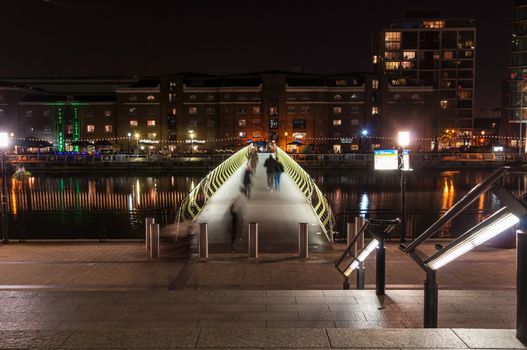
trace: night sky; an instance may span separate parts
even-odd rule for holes
[[[403,8],[428,7],[441,8],[445,17],[476,17],[478,31],[477,64],[477,108],[494,108],[500,105],[500,92],[508,57],[512,0],[493,1],[459,0],[428,1],[424,0],[378,1],[329,0],[322,1],[294,0],[236,1],[232,0],[142,1],[104,0],[0,0],[0,12],[2,16],[0,27],[0,78],[19,77],[157,74],[190,71],[216,74],[237,73],[288,68],[293,62],[302,63],[306,72],[328,73],[370,70],[371,34],[390,23],[390,19],[400,17]]]

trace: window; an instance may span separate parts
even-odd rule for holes
[[[340,119],[334,119],[333,122],[333,126],[341,126],[342,124],[342,120]]]
[[[136,120],[130,120],[130,126],[138,126],[138,121]]]
[[[358,126],[359,124],[359,120],[357,119],[352,119],[351,121],[351,125],[354,126]]]
[[[105,131],[105,133],[110,133],[114,130],[113,129],[112,125],[105,125],[104,129]]]
[[[238,122],[238,126],[241,127],[245,127],[246,125],[246,120],[244,119],[239,119]]]
[[[379,56],[375,55],[374,54],[372,62],[373,64],[377,64],[379,60]]]
[[[278,107],[276,106],[271,106],[269,109],[269,115],[272,116],[277,116],[279,115],[278,111]]]
[[[134,102],[138,101],[138,97],[135,95],[130,95],[129,97],[129,101]]]
[[[342,107],[333,107],[333,114],[342,114]]]
[[[310,111],[310,107],[308,106],[302,106],[301,108],[301,112],[304,113],[309,113]]]
[[[261,112],[261,108],[258,106],[253,106],[252,109],[252,114],[260,114]]]
[[[342,100],[342,96],[339,94],[335,94],[337,95],[334,95],[333,99],[336,100]]]
[[[469,90],[458,90],[457,94],[458,98],[458,99],[463,100],[467,100],[472,99],[472,92]]]
[[[400,41],[401,39],[401,32],[385,32],[385,41],[387,42],[396,41]]]
[[[112,112],[108,110],[107,109],[104,113],[105,117],[110,117],[112,116]]]
[[[87,128],[86,129],[88,133],[92,133],[95,132],[95,126],[93,125],[87,125]]]
[[[239,133],[239,137],[244,138],[246,138],[246,132],[244,131],[240,131]]]
[[[293,129],[305,129],[306,127],[306,123],[305,119],[293,119],[292,125],[293,127]]]
[[[253,138],[261,138],[261,132],[259,131],[255,131],[257,132],[253,132]]]
[[[193,94],[192,94],[190,95],[189,96],[189,100],[194,101],[197,99],[197,96]]]
[[[454,58],[454,51],[444,51],[443,54],[443,59],[446,60],[453,60]]]
[[[449,100],[442,100],[441,99],[440,104],[441,109],[447,109],[449,104],[448,101]]]
[[[197,113],[197,107],[189,107],[188,112],[189,115],[196,115]]]
[[[206,97],[206,101],[214,101],[215,99],[214,95],[209,95]]]
[[[154,95],[148,95],[147,97],[147,101],[152,102],[156,100]]]
[[[380,112],[380,111],[379,107],[375,106],[373,107],[372,108],[372,116],[378,115]]]
[[[253,119],[252,122],[253,126],[257,126],[257,127],[261,126],[261,119]]]
[[[216,124],[215,120],[210,119],[208,120],[207,121],[207,127],[215,127],[216,125]]]
[[[336,80],[335,83],[337,86],[345,86],[347,85],[347,81],[344,79],[339,79],[341,80]]]
[[[148,133],[147,135],[148,139],[155,139],[157,135],[156,133]]]
[[[24,116],[27,117],[32,117],[33,115],[33,111],[31,110],[25,110]]]
[[[206,113],[210,115],[211,114],[215,114],[216,110],[215,111],[215,107],[210,107],[210,106],[206,108]]]
[[[385,55],[386,60],[400,60],[401,58],[401,53],[398,51],[392,52],[394,51],[387,51],[386,50]]]
[[[287,113],[295,113],[296,109],[296,107],[294,106],[288,106],[287,109]]]
[[[132,115],[136,115],[137,113],[137,108],[135,107],[130,107],[129,109],[129,113]]]
[[[52,116],[51,115],[51,110],[44,110],[43,112],[43,116],[46,117]]]
[[[240,101],[247,101],[247,97],[243,95],[239,95],[237,99]]]
[[[377,79],[373,79],[372,82],[372,89],[376,90],[379,89],[379,80]]]
[[[414,62],[406,61],[401,63],[401,67],[404,69],[410,69],[414,68],[415,65]]]
[[[238,113],[241,114],[246,114],[247,112],[246,108],[245,107],[242,107],[238,108]]]
[[[414,51],[404,51],[403,54],[403,59],[408,60],[412,60],[416,58],[416,52]]]
[[[443,21],[423,21],[423,28],[432,29],[444,28],[445,24],[445,22]]]
[[[152,127],[156,125],[156,121],[154,120],[148,120],[147,122],[147,126]]]
[[[351,109],[351,114],[359,114],[360,111],[360,107],[356,106],[352,106]]]
[[[272,129],[278,129],[279,125],[279,120],[274,118],[270,118],[272,119],[269,119],[269,128]]]
[[[400,68],[400,65],[401,63],[397,61],[393,62],[385,62],[385,69],[388,70],[396,70]]]

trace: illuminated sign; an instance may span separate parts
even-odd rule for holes
[[[374,170],[398,170],[398,154],[397,150],[374,150]]]
[[[406,171],[410,171],[410,158],[408,150],[403,150],[402,166],[402,170]]]

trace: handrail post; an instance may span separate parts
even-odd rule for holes
[[[160,256],[160,225],[155,223],[150,225],[151,246],[150,255],[151,258],[159,258]]]
[[[424,328],[437,328],[438,320],[438,286],[436,280],[436,270],[428,270],[426,274],[426,279],[424,283]]]
[[[249,224],[249,257],[252,258],[258,258],[258,223],[252,222],[250,223]]]
[[[517,311],[516,309],[517,315],[516,336],[525,346],[527,343],[527,275],[526,277],[527,269],[527,233],[523,230],[518,230],[517,235]]]
[[[207,260],[208,256],[208,227],[207,223],[200,223],[199,226],[199,238],[198,242],[199,246],[199,256],[200,260]]]
[[[355,256],[357,256],[357,251],[364,249],[364,233],[361,233],[361,230],[365,223],[365,218],[361,217],[355,217],[355,229],[356,235],[361,234],[361,236],[358,239],[353,251]],[[358,290],[363,290],[365,287],[365,275],[364,262],[359,262],[359,265],[357,269],[357,282],[356,280]]]
[[[378,245],[376,249],[376,295],[385,295],[385,268],[386,260],[384,241],[384,237],[377,237],[378,241],[379,241]]]
[[[309,237],[308,234],[308,224],[306,223],[299,223],[299,257],[302,258],[308,258],[309,253],[308,252]]]
[[[155,223],[155,218],[149,217],[145,219],[145,247],[146,251],[150,251],[151,249],[151,225]]]

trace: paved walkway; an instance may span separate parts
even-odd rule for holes
[[[246,212],[244,228],[251,222],[257,222],[259,226],[259,246],[261,252],[290,252],[298,250],[298,224],[306,221],[309,225],[309,231],[310,251],[327,251],[332,249],[324,234],[312,209],[299,189],[286,173],[282,174],[280,191],[268,191],[266,171],[263,165],[269,154],[259,154],[259,160],[253,181],[251,200],[245,202]],[[233,175],[209,201],[202,213],[198,216],[197,221],[208,223],[209,239],[209,251],[213,252],[230,251],[230,206],[237,197],[241,197],[240,192],[244,170],[243,166]],[[247,232],[244,232],[242,239],[236,243],[235,251],[245,251],[247,246]]]

